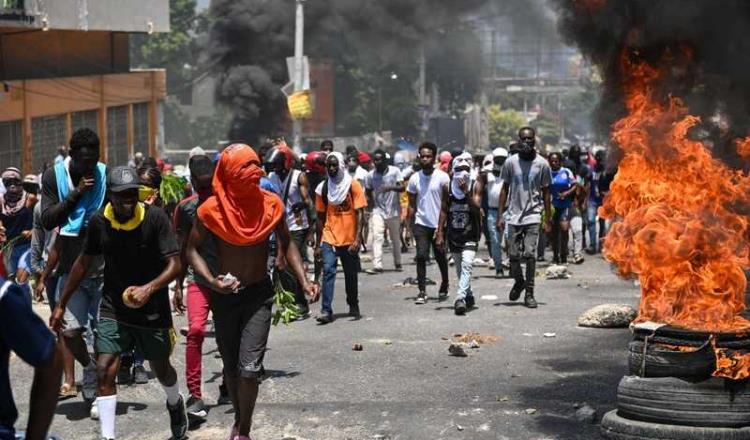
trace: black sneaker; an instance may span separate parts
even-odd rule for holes
[[[187,434],[189,424],[184,398],[180,394],[180,398],[176,405],[172,406],[166,404],[170,419],[170,427],[174,440],[181,440],[185,439]]]
[[[533,293],[529,293],[527,292],[524,299],[524,303],[525,307],[530,308],[537,308],[538,306],[537,302],[534,297]]]
[[[441,285],[438,294],[438,299],[442,301],[447,299],[449,295],[448,292],[449,287],[448,283],[441,283]]]
[[[475,306],[475,298],[472,296],[467,296],[465,300],[466,305],[468,309],[474,308]]]
[[[504,270],[501,267],[500,269],[495,271],[495,278],[500,279],[500,278],[504,278],[505,276]]]
[[[465,314],[467,310],[467,305],[465,301],[461,299],[459,299],[455,301],[454,306],[454,310],[455,314],[460,316]]]
[[[348,316],[353,318],[356,319],[360,319],[361,317],[360,311],[358,306],[351,306],[349,309],[349,311]]]
[[[395,271],[398,272],[402,272],[403,270],[403,268],[401,264],[397,264],[399,265],[395,265]]]
[[[426,303],[427,299],[427,296],[425,292],[419,292],[415,300],[415,304],[421,305]]]
[[[201,399],[195,397],[190,395],[186,403],[186,409],[188,417],[195,419],[205,420],[208,414],[208,408]]]
[[[129,385],[132,381],[131,368],[127,365],[121,364],[118,370],[116,380],[117,384],[122,385]]]
[[[142,365],[137,365],[133,367],[133,382],[137,384],[145,384],[149,382],[149,378],[148,374],[145,369]]]
[[[515,301],[519,299],[521,294],[524,289],[524,284],[526,283],[521,283],[518,281],[516,281],[513,286],[509,294],[509,298],[511,301]]]
[[[333,316],[329,313],[322,313],[322,314],[317,317],[316,316],[316,321],[320,324],[324,324],[322,325],[328,324],[333,322]]]
[[[217,406],[222,405],[228,405],[232,403],[227,389],[225,384],[223,382],[219,387],[219,396],[217,400]]]

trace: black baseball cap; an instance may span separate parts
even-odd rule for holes
[[[139,181],[137,173],[134,168],[127,166],[119,166],[110,170],[107,177],[107,186],[110,191],[115,192],[120,192],[131,189],[139,189]]]

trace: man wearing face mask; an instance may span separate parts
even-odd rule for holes
[[[393,244],[392,248],[393,254],[394,268],[398,271],[402,271],[401,260],[401,250],[397,244],[400,237],[400,211],[399,196],[405,189],[401,172],[397,167],[388,165],[384,151],[379,149],[373,153],[373,161],[375,168],[369,172],[365,182],[368,198],[372,207],[373,251],[373,269],[368,269],[367,273],[372,274],[383,273],[382,261],[384,236],[387,231]]]
[[[263,362],[271,324],[274,287],[270,277],[267,264],[270,252],[269,237],[274,234],[277,245],[276,268],[290,267],[313,302],[318,298],[317,287],[308,282],[296,244],[290,238],[284,217],[284,207],[280,197],[259,187],[262,174],[260,159],[250,146],[235,143],[223,151],[217,164],[212,183],[213,194],[198,207],[197,219],[190,233],[187,248],[187,257],[196,274],[206,280],[211,290],[210,305],[214,318],[217,344],[224,363],[224,376],[234,409],[234,420],[229,438],[235,440],[248,440],[263,367]]]
[[[1,209],[0,214],[0,221],[6,229],[7,240],[14,240],[10,258],[5,260],[9,263],[6,269],[8,278],[15,281],[21,285],[24,292],[30,295],[30,288],[26,282],[29,266],[29,254],[33,224],[33,213],[27,202],[28,194],[24,189],[21,172],[16,168],[11,167],[2,172],[2,181],[7,191],[0,198]]]
[[[504,277],[502,254],[502,233],[495,227],[498,217],[504,215],[499,209],[500,192],[503,187],[503,181],[500,175],[502,168],[508,156],[508,151],[504,148],[495,148],[492,153],[492,162],[486,170],[485,179],[485,188],[488,203],[487,218],[488,228],[490,240],[490,246],[491,256],[494,262],[495,272],[495,277],[500,278]]]
[[[41,214],[42,227],[47,230],[60,229],[55,245],[55,251],[58,256],[56,272],[58,279],[56,296],[59,300],[74,262],[82,250],[85,233],[89,220],[104,204],[106,189],[106,166],[99,162],[100,142],[96,133],[84,127],[74,132],[70,140],[70,152],[67,158],[45,172],[42,179]],[[82,389],[83,398],[91,403],[96,396],[97,382],[95,361],[91,358],[83,337],[85,329],[91,331],[96,324],[103,284],[104,259],[95,255],[91,259],[87,272],[70,296],[65,313],[62,335],[66,341],[66,346],[78,362],[84,367]]]
[[[99,375],[97,405],[99,413],[101,439],[114,439],[117,397],[115,384],[121,353],[136,350],[146,356],[165,393],[171,431],[175,439],[185,439],[188,426],[185,403],[179,389],[177,374],[170,361],[176,338],[173,326],[167,285],[179,274],[179,247],[168,217],[162,209],[138,201],[139,184],[137,172],[132,167],[122,166],[110,170],[107,181],[110,203],[90,218],[82,252],[73,265],[58,304],[50,318],[50,327],[59,331],[63,323],[63,315],[66,305],[89,270],[94,256],[103,256],[105,260],[104,279],[104,290],[97,330],[96,349]]]
[[[524,305],[529,308],[537,308],[537,303],[534,296],[535,256],[538,242],[543,209],[546,221],[543,228],[546,232],[550,231],[551,208],[550,199],[551,169],[546,160],[537,154],[535,147],[536,133],[532,127],[524,127],[519,130],[520,145],[518,154],[511,156],[503,165],[500,176],[504,183],[500,193],[498,211],[503,212],[507,208],[507,220],[511,276],[516,280],[509,294],[510,301],[516,301],[525,289]],[[501,232],[505,227],[506,221],[503,216],[497,216],[496,227]],[[526,263],[526,276],[525,280],[521,267],[521,259]]]
[[[292,239],[300,251],[304,250],[313,237],[308,214],[310,203],[308,177],[300,171],[292,168],[294,159],[292,150],[284,143],[269,151],[266,156],[265,165],[269,180],[277,187],[281,189],[280,196],[285,206],[285,220]],[[296,283],[292,274],[285,272],[282,279],[287,290],[294,291],[301,318],[307,318],[310,314],[308,303],[303,290]]]
[[[360,239],[364,222],[364,209],[367,204],[363,188],[357,180],[352,178],[343,168],[344,158],[341,153],[333,152],[328,155],[326,162],[328,178],[316,188],[316,209],[318,213],[316,255],[322,256],[323,266],[323,295],[321,313],[316,320],[321,324],[333,323],[333,313],[332,306],[334,294],[337,260],[340,259],[344,271],[347,302],[350,316],[356,319],[360,318],[358,295],[358,254],[360,246]]]
[[[456,263],[456,270],[459,280],[454,309],[455,315],[463,315],[474,306],[475,301],[471,286],[471,277],[475,258],[481,236],[481,206],[482,182],[472,180],[470,174],[472,157],[469,153],[462,153],[452,160],[453,175],[449,187],[444,187],[443,192],[439,224],[436,233],[436,246],[443,247],[446,241]]]

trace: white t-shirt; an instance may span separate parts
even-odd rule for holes
[[[499,176],[497,177],[491,172],[487,172],[487,184],[486,189],[488,197],[488,204],[489,208],[498,209],[499,205],[499,198],[504,182]]]
[[[441,207],[441,200],[443,188],[450,184],[450,178],[447,173],[435,168],[431,175],[427,175],[422,171],[412,175],[407,186],[407,192],[416,195],[417,201],[416,224],[431,228],[437,228]]]
[[[360,166],[359,166],[354,170],[356,171],[352,172],[348,171],[351,177],[358,181],[364,186],[364,183],[367,177],[368,173],[365,169]]]
[[[380,192],[379,189],[383,186],[394,186],[403,181],[400,170],[394,166],[388,166],[386,172],[382,174],[378,172],[374,169],[370,171],[365,182],[365,188],[373,191],[373,195],[374,202],[373,213],[381,216],[382,218],[387,219],[398,217],[400,213],[399,193],[394,191]]]

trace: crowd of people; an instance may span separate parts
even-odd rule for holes
[[[311,305],[322,298],[316,320],[321,326],[334,322],[333,304],[337,266],[341,261],[349,317],[360,319],[359,275],[376,276],[385,272],[384,253],[390,248],[394,271],[403,272],[403,254],[415,248],[416,305],[427,303],[428,267],[434,260],[440,275],[436,301],[446,301],[450,295],[448,267],[454,265],[458,279],[453,302],[454,313],[461,316],[476,305],[470,278],[479,262],[503,279],[506,269],[515,282],[508,296],[515,302],[524,292],[524,306],[537,308],[534,287],[535,267],[551,246],[554,264],[583,263],[583,252],[598,253],[606,226],[596,215],[613,175],[605,167],[604,151],[584,152],[579,146],[542,155],[534,128],[522,127],[517,141],[484,154],[439,150],[435,143],[421,143],[414,158],[409,152],[380,149],[367,153],[352,146],[336,152],[332,141],[321,142],[320,150],[297,156],[282,140],[262,144],[257,151],[244,144],[232,144],[214,158],[195,148],[189,158],[184,198],[178,203],[165,202],[160,191],[165,164],[152,158],[137,157],[131,165],[108,168],[101,162],[99,137],[89,129],[76,130],[66,151],[40,177],[9,168],[2,172],[1,233],[5,282],[0,289],[0,440],[13,439],[17,414],[10,389],[8,360],[11,350],[36,369],[26,439],[44,439],[58,399],[77,397],[75,366],[82,368],[81,393],[100,425],[101,439],[114,439],[118,384],[147,382],[145,359],[163,389],[173,438],[186,438],[190,419],[205,419],[209,413],[202,394],[202,347],[210,311],[224,368],[218,404],[232,404],[236,412],[229,440],[248,440],[273,313],[274,294],[279,288],[293,292],[299,321],[312,316]],[[170,360],[177,337],[171,315],[187,312],[185,363],[186,395],[181,394],[177,372]],[[32,302],[46,299],[52,312],[47,325],[32,311]],[[490,254],[488,263],[477,257],[483,240]],[[371,253],[371,267],[363,269],[361,253]]]

